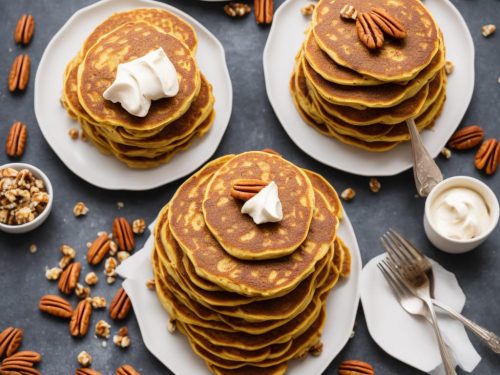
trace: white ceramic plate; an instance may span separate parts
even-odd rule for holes
[[[224,50],[220,42],[202,25],[190,16],[171,6],[159,2],[147,0],[104,0],[76,12],[56,34],[48,45],[42,57],[37,71],[35,83],[35,112],[42,133],[53,150],[70,170],[83,179],[92,184],[105,189],[146,190],[166,184],[189,174],[198,168],[212,156],[221,140],[229,122],[232,106],[232,87],[226,63]],[[67,63],[77,52],[86,38],[94,28],[113,13],[141,7],[139,8],[159,8],[166,9],[186,20],[193,26],[197,34],[199,42],[196,58],[201,70],[213,86],[216,116],[212,129],[204,136],[194,141],[188,149],[175,155],[169,163],[153,169],[145,170],[136,170],[129,168],[111,156],[103,155],[89,143],[74,141],[68,136],[68,130],[77,124],[67,114],[60,104],[61,89],[63,84],[63,73]]]
[[[116,271],[126,279],[122,284],[131,299],[134,311],[138,321],[144,343],[150,352],[175,374],[209,374],[208,369],[202,360],[194,354],[187,341],[180,333],[171,334],[166,330],[168,316],[157,299],[156,294],[145,287],[145,282],[152,277],[152,273],[150,257],[154,239],[150,237],[142,250],[126,260]],[[327,321],[322,337],[324,345],[322,354],[316,358],[311,357],[303,361],[291,361],[287,375],[320,375],[345,345],[349,338],[353,327],[358,306],[361,269],[361,259],[355,235],[348,217],[345,215],[339,229],[339,235],[350,248],[352,255],[352,270],[350,276],[336,285],[327,301]]]
[[[387,176],[397,174],[412,167],[410,144],[406,143],[386,153],[371,153],[342,143],[319,133],[305,123],[299,115],[293,103],[289,90],[289,80],[294,67],[295,58],[305,37],[304,32],[309,25],[311,19],[300,14],[300,10],[307,2],[303,0],[288,0],[280,6],[275,15],[269,37],[264,52],[263,60],[266,86],[269,99],[279,120],[291,139],[307,154],[326,165],[355,174],[369,176]],[[448,77],[447,100],[444,109],[433,130],[423,132],[423,142],[432,156],[436,157],[460,122],[470,102],[474,86],[474,48],[472,38],[463,18],[449,0],[434,0],[424,2],[442,29],[446,45],[447,59],[453,61],[455,68],[453,74]]]

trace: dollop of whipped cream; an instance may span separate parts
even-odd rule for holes
[[[280,222],[283,218],[282,205],[278,193],[278,187],[276,183],[272,181],[254,196],[245,203],[241,209],[241,213],[250,215],[256,224],[260,224],[272,222]]]
[[[431,219],[437,231],[444,236],[451,239],[460,240],[472,239],[478,237],[488,228],[491,219],[488,207],[481,195],[471,189],[460,187],[455,187],[442,192],[435,200],[431,206]]]
[[[118,65],[116,77],[113,83],[106,90],[103,94],[104,98],[115,103],[119,102],[126,111],[135,116],[144,117],[148,114],[152,100],[156,100],[177,95],[179,88],[179,84],[175,67],[161,47],[141,57],[128,62]]]

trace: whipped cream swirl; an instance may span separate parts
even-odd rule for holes
[[[272,181],[254,196],[245,203],[241,209],[241,213],[250,215],[256,224],[260,224],[272,222],[280,222],[283,218],[282,205],[278,193],[278,187],[276,183]]]

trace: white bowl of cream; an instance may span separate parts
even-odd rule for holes
[[[455,176],[447,179],[438,184],[431,192],[427,198],[425,205],[424,224],[425,233],[434,246],[447,253],[462,253],[472,250],[481,244],[497,226],[500,214],[499,203],[493,191],[484,183],[474,178],[465,176]]]

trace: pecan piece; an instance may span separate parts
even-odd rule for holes
[[[3,360],[2,364],[0,368],[0,374],[14,374],[39,375],[41,374],[38,370],[34,369],[35,365],[40,362],[42,358],[40,354],[36,352],[32,351],[21,351]]]
[[[351,5],[349,4],[345,4],[340,11],[340,17],[344,19],[344,20],[353,21],[357,19],[358,14],[357,10]]]
[[[89,327],[89,323],[92,312],[92,306],[90,302],[86,299],[79,302],[77,306],[72,315],[69,327],[71,335],[77,337],[81,337],[86,335],[88,331]]]
[[[339,369],[339,375],[374,375],[375,373],[373,367],[369,364],[365,362],[356,360],[346,360],[340,364]]]
[[[102,373],[92,369],[88,368],[78,368],[80,369],[76,369],[75,375],[102,375]]]
[[[39,304],[39,308],[41,311],[54,316],[62,318],[67,319],[71,318],[73,311],[72,307],[70,303],[64,299],[56,295],[45,295],[40,299]]]
[[[27,137],[27,129],[26,125],[16,120],[12,125],[7,136],[5,150],[9,157],[20,157],[24,154],[25,145]]]
[[[378,25],[375,22],[370,13],[360,13],[356,19],[356,28],[358,36],[361,42],[368,48],[373,50],[382,47],[384,41],[384,37],[382,32]]]
[[[112,319],[116,320],[120,320],[125,319],[128,315],[130,311],[131,307],[131,303],[130,299],[123,288],[120,288],[117,292],[112,301],[109,307],[109,314]]]
[[[403,24],[398,20],[394,17],[387,13],[384,9],[378,8],[372,8],[370,14],[374,22],[388,35],[394,38],[398,39],[402,39],[406,37],[407,33]]]
[[[9,357],[13,355],[19,348],[22,342],[23,336],[23,332],[20,328],[8,327],[4,331],[0,333],[0,357]]]
[[[133,250],[135,245],[135,241],[132,228],[126,218],[122,217],[117,217],[114,219],[112,233],[113,231],[113,236],[118,244],[119,249],[123,251],[129,251],[129,252]]]
[[[484,136],[484,132],[482,128],[476,125],[471,125],[458,130],[452,136],[448,142],[448,146],[453,149],[462,150],[467,150],[472,148],[479,144],[483,140]]]
[[[140,375],[140,373],[130,365],[129,364],[125,364],[118,368],[115,375]]]
[[[30,71],[30,57],[26,54],[21,54],[16,57],[12,64],[8,79],[8,85],[9,91],[13,92],[17,90],[23,91],[27,86],[29,81]]]
[[[35,27],[35,22],[33,16],[29,14],[23,14],[18,21],[14,34],[15,43],[27,45],[31,40]]]
[[[254,11],[257,24],[269,24],[272,22],[274,9],[274,0],[254,0]]]
[[[246,15],[251,12],[251,8],[247,4],[241,3],[235,2],[237,3],[231,2],[224,6],[224,12],[229,16],[234,18],[237,17],[242,17]]]
[[[89,264],[94,265],[98,265],[110,251],[111,241],[106,233],[102,233],[96,238],[89,248],[87,254],[87,260]]]
[[[233,183],[230,193],[231,196],[236,199],[246,201],[252,198],[266,186],[269,184],[263,180],[255,179],[236,179]]]
[[[480,170],[484,170],[487,175],[493,175],[496,171],[498,167],[500,160],[500,143],[496,139],[492,138],[492,139],[485,140],[475,155],[475,159],[474,163],[476,168]]]
[[[74,262],[69,265],[62,273],[59,280],[58,285],[59,290],[63,293],[68,295],[72,293],[76,287],[79,277],[81,270],[81,262]]]

